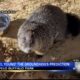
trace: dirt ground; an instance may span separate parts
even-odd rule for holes
[[[20,51],[17,44],[17,33],[20,26],[29,16],[35,9],[41,5],[47,4],[48,3],[52,3],[50,4],[58,6],[63,10],[65,11],[63,12],[73,13],[80,17],[79,12],[80,14],[80,0],[3,0],[3,1],[1,0],[0,5],[0,11],[6,10],[5,11],[13,10],[16,12],[14,13],[10,13],[9,15],[11,19],[11,22],[8,29],[4,32],[4,34],[0,36],[0,61],[10,62],[11,61],[53,61],[53,59],[57,57],[57,61],[67,61],[80,58],[80,35],[77,35],[79,36],[72,38],[74,39],[70,38],[66,39],[66,40],[63,45],[62,45],[58,48],[53,49],[48,52],[47,53],[49,54],[41,58],[36,57],[36,55],[35,54],[29,55],[27,55]],[[79,78],[80,75],[78,74],[56,74],[50,73],[46,71],[37,71],[39,72],[35,71],[36,72],[30,71],[26,71],[28,72],[19,72],[21,73],[13,72],[0,72],[0,78],[3,79],[7,78],[8,79],[24,79],[22,78],[27,79],[45,79],[54,78],[56,79],[61,78],[65,79],[70,78]],[[49,56],[51,57],[48,57]]]

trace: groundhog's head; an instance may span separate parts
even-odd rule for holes
[[[49,44],[47,42],[47,36],[49,35],[44,34],[48,31],[45,31],[46,29],[45,30],[43,26],[45,25],[39,25],[35,23],[32,23],[24,22],[22,26],[20,28],[18,32],[18,45],[20,49],[24,52],[28,54],[29,53],[34,52],[38,54],[44,54],[40,52],[42,50],[47,48],[45,47],[49,47],[45,44]],[[45,40],[45,38],[46,38],[46,39]],[[49,41],[49,40],[48,39],[48,41]]]

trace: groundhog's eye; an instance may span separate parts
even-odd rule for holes
[[[34,36],[35,35],[31,35],[31,42],[30,40],[31,45],[34,44],[34,39],[35,41]]]
[[[24,38],[23,38],[25,42],[26,40],[25,36]]]

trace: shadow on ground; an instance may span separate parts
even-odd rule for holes
[[[17,33],[19,28],[25,20],[26,19],[19,19],[15,20],[11,22],[9,27],[5,32],[3,35],[3,37],[4,37],[17,38]]]

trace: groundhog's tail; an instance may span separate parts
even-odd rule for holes
[[[66,13],[68,22],[67,30],[67,34],[70,34],[75,37],[76,36],[80,33],[80,19],[77,15],[68,13]]]

